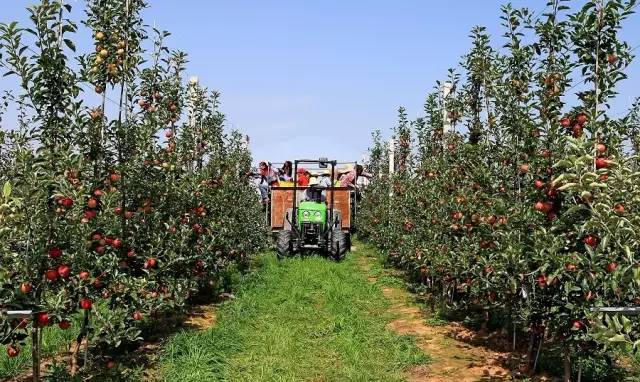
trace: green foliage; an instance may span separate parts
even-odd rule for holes
[[[504,51],[494,50],[484,29],[476,26],[471,33],[473,47],[461,62],[466,74],[462,79],[449,71],[451,92],[445,99],[434,94],[427,97],[425,116],[408,124],[401,113],[399,127],[413,126],[417,137],[416,164],[392,175],[380,170],[365,193],[360,214],[363,235],[385,251],[389,262],[402,269],[438,304],[444,304],[454,312],[488,312],[488,319],[483,326],[499,325],[553,349],[564,349],[565,377],[570,377],[572,360],[598,356],[615,348],[639,350],[640,328],[637,320],[594,313],[591,308],[605,306],[637,306],[639,279],[637,254],[640,250],[640,185],[636,154],[637,106],[624,118],[614,118],[606,113],[617,83],[625,78],[624,70],[632,58],[630,46],[617,36],[635,6],[635,1],[591,1],[572,15],[564,0],[550,1],[538,19],[528,10],[503,6]],[[582,85],[578,92],[580,103],[569,111],[563,100],[573,88]],[[441,134],[446,121],[452,128],[448,134]],[[529,352],[528,367],[532,367],[534,353]],[[572,71],[580,73],[572,87]],[[383,143],[373,142],[378,151]]]
[[[169,32],[147,29],[139,13],[147,6],[145,0],[88,1],[85,24],[92,32],[96,51],[75,57],[76,23],[68,18],[72,7],[64,2],[44,0],[28,9],[32,27],[22,27],[16,23],[0,24],[0,59],[6,74],[19,78],[22,91],[17,95],[2,95],[0,113],[14,105],[18,110],[18,126],[4,127],[0,135],[0,183],[3,187],[0,204],[0,307],[47,313],[50,325],[57,325],[76,316],[83,299],[105,309],[92,309],[78,325],[80,342],[86,337],[95,366],[104,367],[102,354],[109,354],[112,361],[125,356],[146,335],[145,329],[169,313],[178,314],[198,293],[214,294],[233,284],[233,273],[246,269],[250,255],[262,249],[266,235],[257,199],[246,175],[252,159],[239,132],[225,132],[225,119],[219,108],[219,94],[200,86],[197,81],[184,82],[186,54],[165,47]],[[26,337],[35,320],[30,320],[23,326],[0,317],[0,342],[6,346],[27,347]],[[147,52],[141,47],[150,34],[153,38],[153,52]],[[89,106],[90,94],[95,91],[99,97],[98,106]],[[80,70],[74,71],[73,58],[80,62]]]

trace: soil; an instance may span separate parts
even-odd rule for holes
[[[406,377],[409,382],[464,382],[487,381],[511,381],[517,379],[515,374],[509,369],[509,365],[517,355],[495,350],[478,344],[488,339],[479,333],[470,330],[455,322],[438,325],[428,325],[428,315],[415,304],[413,295],[403,288],[396,288],[382,285],[381,290],[391,303],[390,310],[396,318],[387,325],[389,329],[399,334],[416,336],[418,346],[432,359],[429,364],[416,367],[408,371]],[[371,267],[370,258],[360,257],[360,266],[368,273]],[[378,277],[368,275],[369,281],[374,283],[378,281]],[[535,381],[549,381],[542,377]]]

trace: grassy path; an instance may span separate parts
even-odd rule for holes
[[[397,334],[388,325],[399,317],[390,309],[392,304],[377,283],[371,283],[361,265],[364,255],[356,251],[340,263],[317,257],[291,259],[280,262],[272,255],[263,256],[259,269],[239,291],[236,299],[223,305],[218,312],[215,327],[205,331],[185,331],[176,335],[168,342],[161,360],[163,379],[167,381],[353,381],[400,381],[408,379],[408,371],[427,362],[427,356],[418,347],[414,336]]]

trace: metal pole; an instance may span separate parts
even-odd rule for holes
[[[389,155],[389,175],[392,175],[395,171],[395,141],[392,137],[389,141],[388,145]]]
[[[40,382],[40,354],[39,343],[40,345],[39,336],[39,331],[38,327],[34,324],[32,328],[32,358],[33,380],[35,382]]]

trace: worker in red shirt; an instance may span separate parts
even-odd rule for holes
[[[303,187],[307,187],[309,184],[310,174],[306,169],[302,168],[298,168],[297,171],[297,178],[298,186]]]

